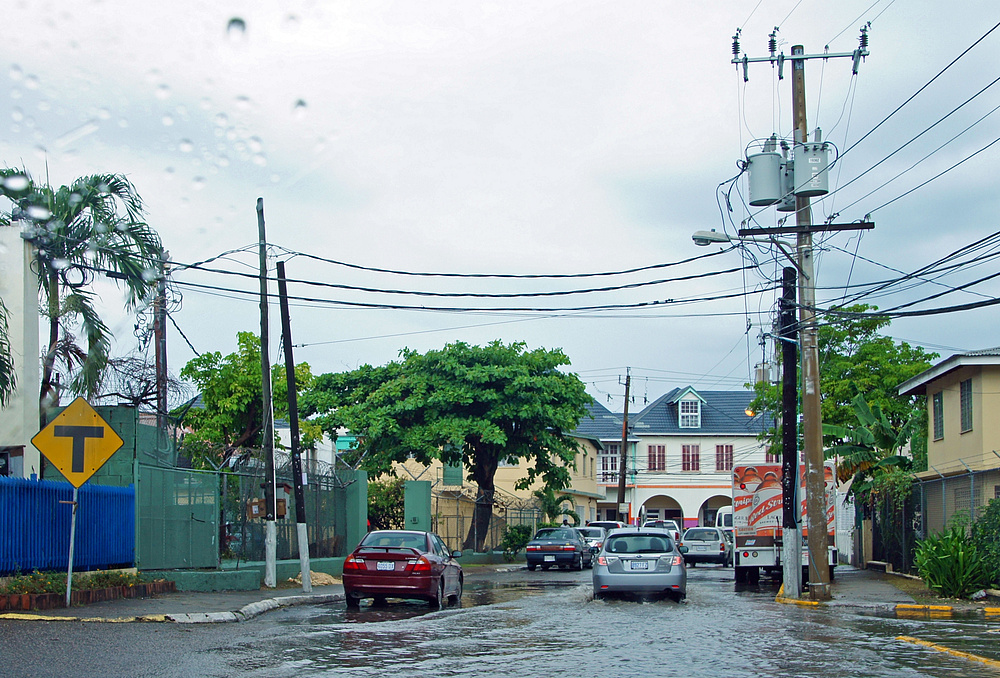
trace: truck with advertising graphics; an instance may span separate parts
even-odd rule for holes
[[[734,466],[732,483],[735,579],[737,583],[757,583],[762,570],[771,576],[780,578],[783,572],[782,555],[783,539],[782,520],[783,496],[781,480],[782,468],[780,464]],[[828,546],[827,550],[830,579],[834,579],[834,569],[837,563],[835,510],[836,502],[836,488],[832,463],[824,466]],[[805,467],[800,465],[799,503],[802,528],[802,564],[805,574],[803,581],[808,581],[808,550],[806,545],[807,529],[805,490]]]

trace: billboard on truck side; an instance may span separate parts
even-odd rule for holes
[[[733,467],[733,526],[737,536],[779,536],[782,528],[782,468],[780,464],[766,464]],[[831,465],[824,465],[826,499],[827,529],[829,535],[835,535],[835,496],[836,486]],[[799,501],[804,535],[808,532],[806,528],[805,471],[804,465],[800,465]]]

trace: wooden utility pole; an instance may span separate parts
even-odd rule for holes
[[[626,368],[625,394],[622,435],[619,464],[618,493],[617,500],[619,515],[622,511],[622,506],[625,505],[627,454],[628,432],[628,416],[630,392],[630,368]]]
[[[307,530],[304,493],[305,476],[302,470],[299,422],[297,407],[297,394],[290,325],[290,319],[284,262],[278,261],[277,271],[287,391],[287,395],[291,441],[291,463],[293,480],[297,530],[297,537],[303,593],[312,593],[308,534]]]
[[[799,281],[799,313],[802,359],[802,376],[803,446],[805,459],[807,518],[809,562],[809,589],[813,600],[825,600],[830,598],[827,521],[818,345],[818,334],[815,319],[815,287],[812,239],[810,198],[796,195],[796,225],[803,229],[797,235],[797,247],[799,266],[803,273]],[[803,46],[797,45],[792,48],[792,105],[796,144],[805,144],[809,141],[806,117],[805,60],[795,58],[804,54]]]
[[[264,584],[270,588],[276,587],[276,525],[274,449],[274,435],[271,378],[270,380],[268,300],[265,223],[262,198],[258,198],[256,207],[258,216],[261,335],[262,401],[263,450],[265,459],[265,561]]]

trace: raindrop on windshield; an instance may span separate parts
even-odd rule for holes
[[[32,219],[40,221],[47,220],[53,215],[47,208],[37,205],[31,205],[25,210],[28,216]]]
[[[191,153],[194,148],[193,142],[188,139],[182,139],[179,143],[179,150],[184,153]]]
[[[29,180],[24,174],[16,174],[4,178],[3,183],[5,188],[11,191],[21,191],[27,189],[29,186]]]
[[[51,264],[54,269],[58,270],[62,270],[66,269],[69,265],[69,261],[64,258],[57,258],[52,260]]]
[[[245,21],[242,18],[234,17],[229,20],[227,27],[227,35],[232,40],[240,40],[245,37],[246,27]]]

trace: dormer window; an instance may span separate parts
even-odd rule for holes
[[[679,403],[679,428],[700,428],[700,400],[693,399],[691,400],[681,400]]]

